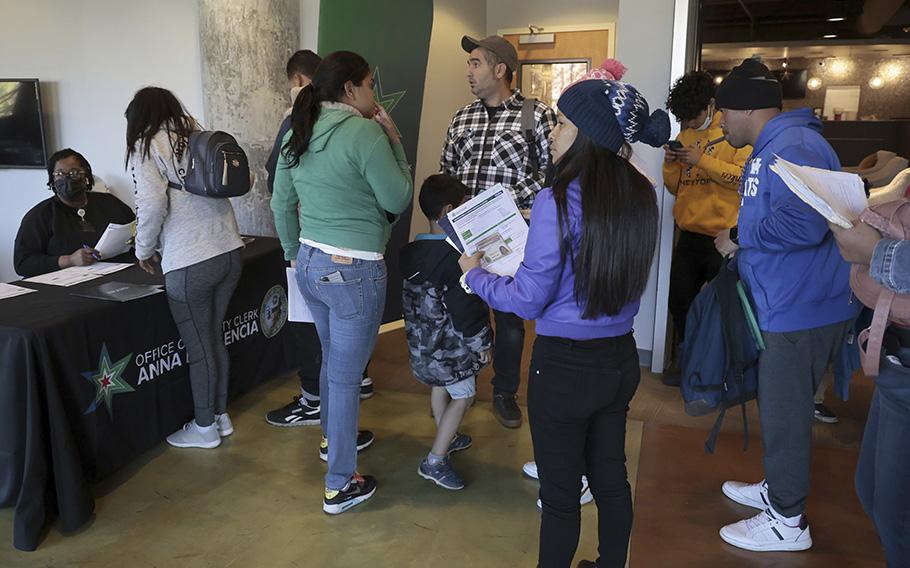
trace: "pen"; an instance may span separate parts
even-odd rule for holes
[[[99,261],[101,260],[101,256],[96,252],[92,252],[92,256],[95,260]],[[83,244],[83,248],[86,249],[90,249],[92,248],[85,244]]]

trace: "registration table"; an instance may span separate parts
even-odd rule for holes
[[[46,525],[57,519],[62,532],[75,531],[90,519],[95,507],[91,484],[113,473],[181,427],[193,414],[188,361],[163,293],[122,303],[73,296],[73,292],[113,281],[140,284],[163,284],[163,276],[148,275],[137,266],[71,287],[16,283],[39,291],[0,301],[0,507],[14,507],[14,546],[21,550],[35,550]],[[230,395],[231,399],[265,380],[284,373],[293,367],[293,347],[288,329],[285,267],[278,240],[258,237],[243,249],[244,271],[221,328],[231,356]]]

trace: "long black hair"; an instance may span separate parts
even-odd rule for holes
[[[344,86],[349,81],[358,87],[369,76],[370,70],[369,63],[361,56],[351,51],[337,51],[326,56],[318,66],[310,84],[303,88],[295,100],[291,116],[292,133],[287,143],[282,150],[288,158],[290,167],[296,167],[299,163],[300,156],[307,151],[312,135],[314,126],[319,116],[322,102],[338,102],[344,94]]]
[[[188,138],[191,133],[198,128],[196,121],[185,109],[182,104],[173,93],[166,89],[158,87],[145,87],[136,92],[124,113],[127,120],[126,141],[126,164],[134,153],[138,151],[141,157],[149,158],[151,139],[163,128],[169,133],[183,139]]]
[[[575,141],[558,164],[552,189],[557,211],[561,257],[565,263],[567,252],[571,257],[575,276],[574,293],[576,301],[583,309],[582,317],[587,319],[618,314],[624,306],[639,299],[646,286],[658,236],[658,211],[655,191],[648,179],[627,160],[630,151],[627,145],[618,154],[596,144],[579,130]],[[581,238],[577,257],[573,251],[567,200],[567,187],[577,178],[581,187]]]

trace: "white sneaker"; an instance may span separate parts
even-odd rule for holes
[[[740,504],[761,510],[764,510],[771,506],[768,494],[768,488],[766,480],[762,480],[761,482],[753,484],[735,481],[727,481],[723,483],[722,488],[723,494],[732,500]]]
[[[538,473],[537,466],[535,461],[529,461],[524,464],[522,468],[524,474],[533,479],[539,479]]]
[[[193,419],[184,425],[181,429],[167,437],[167,442],[171,445],[180,448],[201,448],[210,449],[218,447],[221,443],[221,438],[218,432],[218,426],[214,423],[207,427],[200,427]]]
[[[742,549],[759,552],[776,551],[799,551],[811,548],[812,540],[806,515],[801,515],[799,526],[791,527],[779,520],[769,508],[755,516],[723,527],[719,532],[720,536],[725,542]]]
[[[580,505],[583,506],[593,501],[593,496],[590,490],[588,482],[586,476],[582,476],[581,481],[582,481],[580,501]],[[542,511],[542,503],[539,498],[537,501],[537,507],[539,511]],[[534,467],[536,474],[536,464]],[[534,464],[534,462],[529,462],[530,464]]]
[[[218,432],[221,437],[226,437],[231,435],[234,431],[233,425],[229,415],[226,413],[215,415],[215,424],[217,427]]]

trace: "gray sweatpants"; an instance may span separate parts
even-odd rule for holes
[[[165,274],[166,291],[172,316],[186,348],[196,421],[199,426],[208,426],[213,423],[215,414],[225,413],[227,400],[229,369],[229,359],[222,335],[222,323],[226,314],[228,304],[240,278],[242,264],[240,248],[189,266]]]
[[[764,453],[763,461],[771,504],[777,513],[789,517],[803,513],[809,490],[814,397],[828,366],[843,341],[851,321],[801,331],[781,333],[762,332],[767,348],[761,353],[759,363],[758,398]]]

